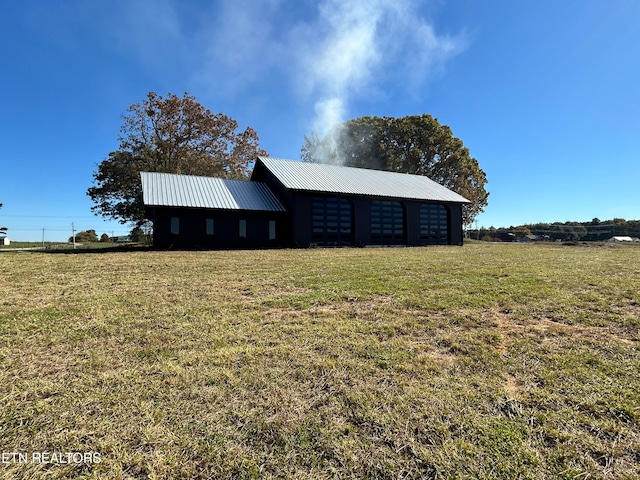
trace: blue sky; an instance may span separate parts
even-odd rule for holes
[[[258,131],[261,146],[275,157],[299,159],[305,133],[325,130],[331,123],[367,115],[388,116],[431,114],[460,137],[488,175],[489,205],[478,218],[478,226],[507,226],[527,223],[614,218],[640,219],[640,2],[633,0],[440,1],[416,0],[61,0],[27,0],[5,3],[0,20],[1,99],[0,120],[0,223],[14,240],[41,240],[64,240],[70,236],[72,221],[77,229],[126,235],[129,227],[94,216],[86,192],[97,164],[118,147],[117,136],[127,106],[143,100],[148,92],[190,94],[215,113],[221,112]]]

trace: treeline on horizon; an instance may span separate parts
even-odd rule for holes
[[[466,234],[470,238],[487,241],[512,241],[517,240],[527,235],[534,235],[548,241],[605,241],[614,236],[627,236],[640,238],[640,220],[627,220],[620,218],[602,221],[596,218],[588,222],[575,222],[569,221],[563,222],[525,224],[520,226],[500,227],[496,228],[492,226],[488,228],[468,229]]]

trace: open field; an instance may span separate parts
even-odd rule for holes
[[[474,244],[462,247],[206,252],[7,253],[0,255],[0,453],[19,452],[30,458],[3,456],[0,478],[119,478],[460,479],[640,479],[640,249],[629,246],[558,246]],[[33,452],[97,452],[99,461],[62,463],[31,461]]]
[[[11,242],[11,244],[7,246],[0,246],[0,252],[11,252],[17,250],[27,249],[32,250],[53,250],[57,251],[64,250],[73,250],[73,244],[65,242],[45,242],[44,244],[41,242]],[[108,242],[91,242],[87,243],[77,243],[75,250],[83,250],[122,249],[132,244],[119,244]]]

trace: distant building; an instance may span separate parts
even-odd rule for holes
[[[497,234],[495,238],[498,238],[500,242],[514,242],[516,241],[516,237],[514,233],[508,232],[501,232]],[[491,241],[496,241],[495,239]]]
[[[542,239],[536,235],[525,235],[517,240],[517,242],[522,243],[526,243],[539,241]]]
[[[115,243],[129,243],[133,242],[132,237],[130,236],[115,236],[110,239]]]
[[[262,157],[257,157],[250,181],[149,172],[141,172],[144,205],[147,215],[153,222],[153,242],[157,248],[267,248],[324,246],[461,245],[463,240],[462,223],[462,205],[469,203],[467,199],[424,176]]]
[[[4,235],[0,235],[0,246],[6,246],[10,245],[10,239],[9,237]]]
[[[613,236],[606,241],[611,242],[634,242],[634,239],[629,236]]]

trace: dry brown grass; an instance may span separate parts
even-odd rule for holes
[[[102,462],[73,465],[0,462],[0,476],[7,478],[423,478],[639,478],[639,405],[640,249],[473,245],[459,248],[300,250],[245,252],[143,252],[87,254],[0,253],[5,282],[0,293],[0,452],[100,452]]]

